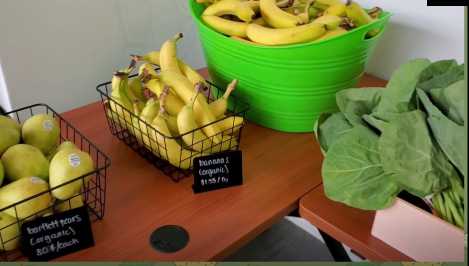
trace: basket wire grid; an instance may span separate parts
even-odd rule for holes
[[[228,108],[228,112],[226,116],[204,126],[188,132],[171,136],[162,133],[150,124],[120,104],[111,97],[111,81],[98,85],[96,89],[100,94],[106,116],[111,133],[160,170],[174,181],[177,182],[191,174],[192,160],[196,157],[226,150],[238,150],[241,139],[241,133],[245,123],[236,124],[235,117],[241,117],[244,119],[249,108],[248,104],[241,101],[234,96],[230,97]],[[210,126],[217,123],[231,123],[231,127],[227,127],[216,135],[200,139],[194,137],[205,127]],[[223,96],[224,90],[218,88],[208,80],[207,83],[210,87],[203,92],[207,99],[208,103],[212,102]],[[178,150],[178,158],[171,163],[167,160],[170,158],[168,146],[175,141],[186,151]],[[184,143],[183,137],[190,137],[191,144]],[[214,142],[214,136],[217,136],[222,140],[220,144]],[[128,78],[134,78],[138,75],[132,75]]]
[[[24,199],[14,204],[0,207],[0,213],[10,209],[14,210],[15,215],[13,223],[0,227],[0,260],[11,261],[21,259],[22,255],[19,249],[9,251],[5,251],[5,247],[12,241],[19,241],[20,233],[6,240],[6,230],[17,230],[20,232],[22,223],[44,216],[59,212],[56,208],[60,205],[64,209],[72,209],[74,198],[81,197],[84,204],[87,208],[92,222],[103,218],[105,210],[106,183],[107,169],[110,165],[110,159],[94,144],[61,116],[46,104],[36,104],[12,111],[4,114],[14,119],[20,124],[30,117],[37,114],[48,114],[54,117],[60,126],[60,143],[66,141],[70,141],[74,143],[76,147],[90,155],[94,162],[95,170],[82,176],[73,179],[60,185]],[[51,192],[74,182],[82,182],[82,187],[81,192],[72,196],[65,200],[56,200],[49,206],[41,210],[37,210],[32,214],[22,218],[18,214],[18,207],[26,203]],[[10,227],[17,227],[16,229]]]

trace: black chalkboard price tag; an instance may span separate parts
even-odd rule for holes
[[[193,165],[193,172],[194,180],[193,189],[194,193],[199,193],[235,186],[242,185],[243,180],[242,171],[242,151],[229,151],[227,152],[223,152],[207,156],[198,157],[194,158]]]
[[[94,242],[88,211],[86,206],[77,208],[64,212],[45,217],[39,218],[35,220],[24,223],[21,228],[21,247],[23,254],[32,261],[47,261],[93,246]]]

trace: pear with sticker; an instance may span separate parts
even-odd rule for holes
[[[64,149],[57,152],[50,162],[49,175],[49,183],[54,197],[61,200],[66,200],[80,193],[81,189],[87,182],[87,178],[80,178],[94,171],[94,162],[89,154],[78,149]],[[74,181],[63,186],[64,183],[72,181]],[[76,181],[72,180],[76,179]]]
[[[46,155],[53,151],[57,146],[59,142],[60,138],[60,128],[58,123],[55,118],[48,114],[39,114],[31,117],[25,121],[22,127],[22,138],[25,143],[34,146],[38,148]]]

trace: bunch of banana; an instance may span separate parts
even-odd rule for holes
[[[159,157],[182,169],[190,169],[192,158],[196,155],[204,155],[234,149],[238,146],[236,135],[244,122],[242,117],[226,115],[228,108],[228,100],[237,84],[236,80],[231,83],[222,97],[209,103],[206,95],[201,92],[210,87],[203,77],[196,71],[177,57],[177,42],[184,36],[180,33],[163,43],[159,51],[153,51],[145,55],[131,55],[132,60],[130,66],[114,73],[112,81],[111,101],[107,102],[110,108],[107,114],[112,120],[133,135],[141,146],[145,147]],[[224,14],[224,10],[215,6],[212,10],[213,14]],[[129,79],[129,75],[138,68],[138,76]],[[246,1],[251,6],[255,6],[254,2]],[[159,71],[155,71],[155,67],[159,67]]]
[[[204,22],[217,31],[234,39],[245,43],[263,45],[284,45],[324,40],[338,35],[345,34],[348,30],[368,24],[377,19],[382,11],[379,7],[367,11],[354,1],[350,0],[345,1],[341,0],[215,0],[197,0],[198,3],[204,3],[206,7],[201,17]],[[380,31],[375,29],[368,33],[369,37],[375,36]]]

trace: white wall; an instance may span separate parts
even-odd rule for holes
[[[452,58],[457,59],[460,63],[464,62],[464,7],[426,7],[426,0],[358,0],[363,6],[368,7],[379,6],[393,14],[391,22],[377,47],[373,56],[368,66],[367,72],[383,78],[389,79],[391,74],[400,64],[404,63],[410,59],[419,57],[428,58],[435,60]]]
[[[178,32],[182,32],[186,35],[180,46],[180,56],[197,68],[205,65],[195,29],[184,0],[171,1],[165,0],[59,0],[0,0],[0,56],[13,108],[39,102],[47,102],[60,112],[98,100],[98,95],[95,89],[97,83],[111,79],[112,71],[126,66],[129,61],[128,54],[140,53],[154,49],[158,49],[163,41]]]
[[[0,0],[0,57],[13,108],[37,102],[47,102],[60,112],[65,110],[98,100],[98,95],[95,91],[95,87],[98,82],[109,80],[113,70],[125,66],[128,62],[127,54],[157,49],[164,40],[177,32],[182,32],[186,35],[180,46],[179,55],[195,67],[203,67],[204,63],[196,31],[189,14],[186,0],[13,0]],[[428,57],[432,59],[455,58],[462,62],[464,50],[464,8],[438,7],[426,7],[426,0],[359,0],[365,7],[380,6],[394,14],[391,24],[380,43],[368,67],[368,71],[383,78],[388,78],[397,66],[414,57]]]

